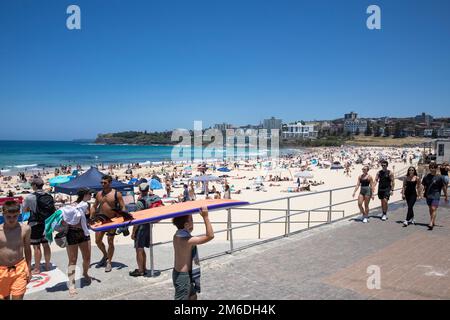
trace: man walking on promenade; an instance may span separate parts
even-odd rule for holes
[[[50,258],[51,260],[51,250],[47,240],[44,235],[45,225],[45,219],[52,215],[56,210],[53,197],[49,194],[43,191],[44,181],[38,177],[32,178],[31,185],[34,193],[28,195],[25,199],[23,207],[24,207],[24,212],[30,212],[30,216],[28,223],[31,229],[31,244],[34,250],[34,268],[32,271],[33,274],[40,274],[40,264],[42,255],[41,248],[41,243],[44,251],[45,266],[45,270],[49,271],[51,267]]]
[[[150,248],[150,224],[148,223],[133,226],[133,228],[131,237],[134,241],[134,246],[136,250],[136,257],[138,268],[133,271],[129,273],[130,276],[137,277],[146,275],[146,257],[145,248]],[[139,184],[139,188],[141,195],[137,202],[137,211],[148,209],[152,207],[159,202],[161,203],[161,200],[159,196],[153,194],[153,190],[148,187],[150,186],[146,183]]]
[[[382,215],[381,220],[385,221],[387,220],[388,202],[392,194],[393,196],[393,192],[395,185],[395,181],[393,173],[387,169],[389,163],[385,160],[382,160],[381,163],[382,170],[379,171],[376,176],[375,183],[378,183],[378,197],[381,201],[382,207]]]
[[[123,198],[121,193],[111,187],[112,177],[108,175],[102,177],[101,183],[104,190],[97,193],[94,206],[91,209],[91,219],[97,215],[104,215],[106,218],[111,219],[117,216],[119,211],[126,211],[126,209]],[[116,229],[112,229],[112,230],[96,232],[95,235],[96,244],[103,254],[103,257],[98,264],[98,267],[105,267],[105,272],[110,272],[112,269],[112,260],[114,253],[114,237],[116,233]],[[104,234],[107,233],[108,249],[107,251],[103,241]]]

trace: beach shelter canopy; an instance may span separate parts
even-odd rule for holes
[[[189,180],[195,181],[206,182],[212,181],[216,181],[220,180],[220,178],[216,176],[210,175],[201,175],[203,176],[198,176],[190,178]]]
[[[160,182],[161,182],[161,179],[156,175],[154,175],[150,178],[153,179],[154,179]]]
[[[50,186],[52,186],[52,187],[60,184],[69,182],[72,178],[72,176],[62,175],[61,176],[57,176],[53,178],[49,179]]]
[[[218,168],[217,171],[224,172],[230,172],[231,170],[229,168],[225,167],[220,167],[222,168]]]
[[[154,190],[163,189],[162,185],[159,181],[155,179],[151,179],[150,182],[150,188]]]
[[[80,188],[85,187],[99,191],[102,190],[101,179],[104,175],[96,167],[91,167],[88,171],[72,180],[66,183],[61,184],[55,187],[55,193],[62,193],[70,195],[75,195]],[[118,191],[133,191],[133,185],[129,185],[113,179],[112,184],[112,188]]]
[[[138,181],[138,179],[137,178],[133,178],[127,183],[130,185],[135,185]]]

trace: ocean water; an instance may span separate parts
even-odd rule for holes
[[[0,141],[0,170],[4,173],[20,171],[38,169],[45,167],[56,167],[62,165],[75,165],[79,164],[83,166],[114,163],[139,163],[167,161],[173,160],[178,161],[187,160],[189,149],[177,149],[173,150],[174,146],[146,146],[124,145],[98,145],[90,143],[60,141]],[[246,155],[252,157],[262,153],[260,151],[241,148],[236,151],[237,157],[243,157]],[[209,154],[207,158],[221,159],[224,155],[224,151],[217,151]],[[172,158],[172,151],[179,156],[177,158]],[[191,151],[192,156],[196,151],[196,150]]]

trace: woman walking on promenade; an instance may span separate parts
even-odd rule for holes
[[[68,224],[67,241],[67,251],[69,262],[68,270],[69,286],[69,294],[72,296],[77,294],[75,286],[75,270],[77,262],[78,252],[79,248],[81,252],[83,261],[82,265],[83,269],[83,276],[85,281],[90,285],[91,279],[88,273],[91,257],[91,247],[90,236],[86,218],[89,211],[89,204],[88,202],[91,198],[91,194],[96,191],[85,188],[80,188],[77,193],[78,198],[74,204],[63,208],[63,220]]]
[[[374,181],[373,177],[369,175],[369,167],[367,166],[362,167],[363,174],[358,177],[357,184],[354,191],[353,196],[354,198],[359,187],[360,191],[358,198],[358,205],[361,212],[363,216],[362,223],[368,223],[369,206],[370,200],[374,198]],[[363,206],[364,203],[364,208]]]
[[[410,224],[415,224],[414,217],[414,213],[413,208],[417,200],[417,196],[421,194],[421,186],[420,179],[417,174],[415,167],[409,167],[404,181],[403,182],[402,195],[402,199],[407,201],[408,209],[406,219],[403,223],[403,226],[406,227]]]

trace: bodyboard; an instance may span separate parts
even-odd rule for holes
[[[94,231],[105,231],[116,228],[155,222],[165,219],[168,219],[191,214],[198,213],[201,207],[206,206],[209,211],[230,208],[235,206],[246,205],[250,202],[225,199],[209,199],[207,200],[188,201],[167,206],[162,206],[144,210],[138,211],[131,213],[134,219],[125,221],[122,217],[118,217],[111,219],[111,221],[103,223],[97,223],[89,226]]]

